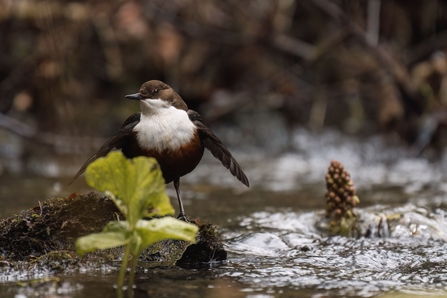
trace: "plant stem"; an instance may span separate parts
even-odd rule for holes
[[[128,260],[130,252],[131,245],[129,242],[126,246],[124,254],[122,260],[122,262],[118,279],[118,290],[122,291],[123,286],[124,284],[125,274],[127,267]]]
[[[136,266],[138,258],[138,256],[136,256],[132,255],[131,265],[131,270],[130,275],[128,281],[128,286],[129,290],[132,289],[133,289],[135,273]]]

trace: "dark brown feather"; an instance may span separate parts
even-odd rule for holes
[[[69,185],[81,175],[85,171],[89,164],[90,164],[98,158],[106,156],[111,150],[115,148],[117,149],[121,149],[125,141],[128,137],[132,135],[132,131],[135,126],[140,122],[141,113],[134,113],[125,120],[119,131],[106,142],[102,145],[100,149],[86,161],[70,182]]]
[[[205,147],[209,150],[216,159],[220,160],[223,166],[230,170],[231,173],[240,181],[245,185],[249,187],[249,181],[245,174],[237,162],[229,151],[226,147],[218,138],[203,122],[202,118],[198,112],[192,110],[188,110],[187,112],[191,121],[195,124],[198,129],[202,139]]]

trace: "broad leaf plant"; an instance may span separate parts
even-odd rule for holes
[[[156,160],[152,158],[139,157],[129,160],[119,151],[113,151],[103,158],[99,158],[87,167],[85,177],[88,185],[110,197],[127,220],[121,221],[112,221],[108,223],[101,233],[95,233],[76,239],[76,251],[80,255],[100,249],[107,249],[121,246],[125,246],[121,267],[118,279],[118,289],[122,289],[129,258],[131,257],[131,270],[129,278],[129,288],[133,285],[135,270],[138,258],[145,248],[154,243],[166,239],[176,239],[194,242],[198,230],[198,226],[170,217],[154,218],[150,220],[142,219],[154,216],[172,215],[174,210],[165,191],[165,182],[160,169]]]

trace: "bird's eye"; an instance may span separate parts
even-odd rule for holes
[[[158,89],[154,89],[153,92],[154,94],[158,93],[159,90]]]

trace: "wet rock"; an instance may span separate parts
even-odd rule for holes
[[[426,240],[447,241],[447,223],[443,215],[437,213],[443,213],[438,208],[435,214],[426,209],[412,204],[409,204],[402,207],[394,208],[387,206],[379,206],[372,208],[356,210],[358,216],[356,220],[350,227],[348,235],[337,234],[339,235],[357,238],[383,238],[400,239],[411,242],[415,239],[426,241]],[[320,231],[333,235],[332,232],[330,222],[322,213],[315,212],[314,226]]]
[[[210,222],[201,222],[196,220],[191,223],[193,223],[199,226],[199,231],[197,236],[196,243],[188,246],[180,259],[176,261],[176,265],[183,267],[199,267],[208,266],[227,260],[227,253],[225,250],[221,239],[217,232],[216,228]]]
[[[47,200],[35,207],[22,211],[20,215],[15,215],[0,221],[0,260],[4,266],[20,271],[24,264],[28,263],[47,270],[56,271],[73,269],[81,264],[101,263],[105,261],[116,260],[120,258],[123,251],[122,247],[105,250],[101,250],[87,254],[81,258],[76,255],[74,243],[77,238],[92,233],[100,232],[109,221],[124,219],[112,201],[107,198],[92,192],[84,195],[78,195],[74,194],[66,198],[56,198]],[[226,253],[216,229],[211,223],[202,223],[197,220],[191,221],[199,226],[199,233],[197,237],[197,243],[192,245],[188,242],[176,240],[167,240],[159,242],[151,246],[140,256],[140,260],[175,264],[178,259],[178,266],[186,266],[193,267],[216,261],[226,260]]]
[[[403,237],[421,237],[427,239],[447,240],[447,228],[436,219],[436,215],[430,214],[426,209],[413,206],[394,209],[360,210],[354,210],[360,201],[356,193],[355,187],[350,175],[341,163],[335,160],[330,163],[326,177],[326,184],[327,188],[326,197],[327,206],[324,219],[322,213],[315,213],[316,218],[320,218],[316,221],[316,226],[319,230],[327,232],[331,235],[338,235],[352,237],[383,238],[392,237],[396,238]]]
[[[210,264],[223,261],[227,259],[227,254],[223,246],[222,241],[215,227],[210,222],[202,222],[196,219],[194,220],[190,220],[191,223],[195,224],[200,228],[196,238],[196,243],[192,244],[189,242],[181,240],[164,240],[156,243],[150,246],[140,255],[139,260],[142,261],[163,262],[164,263],[175,264],[181,267],[200,267],[207,266]]]
[[[79,195],[74,194],[66,198],[55,198],[47,200],[40,204],[27,210],[22,211],[19,215],[15,215],[0,221],[0,253],[5,258],[15,260],[27,260],[41,256],[53,251],[74,251],[74,243],[77,238],[88,234],[101,231],[108,221],[119,219],[119,212],[112,201],[95,193],[92,192],[84,195]]]

